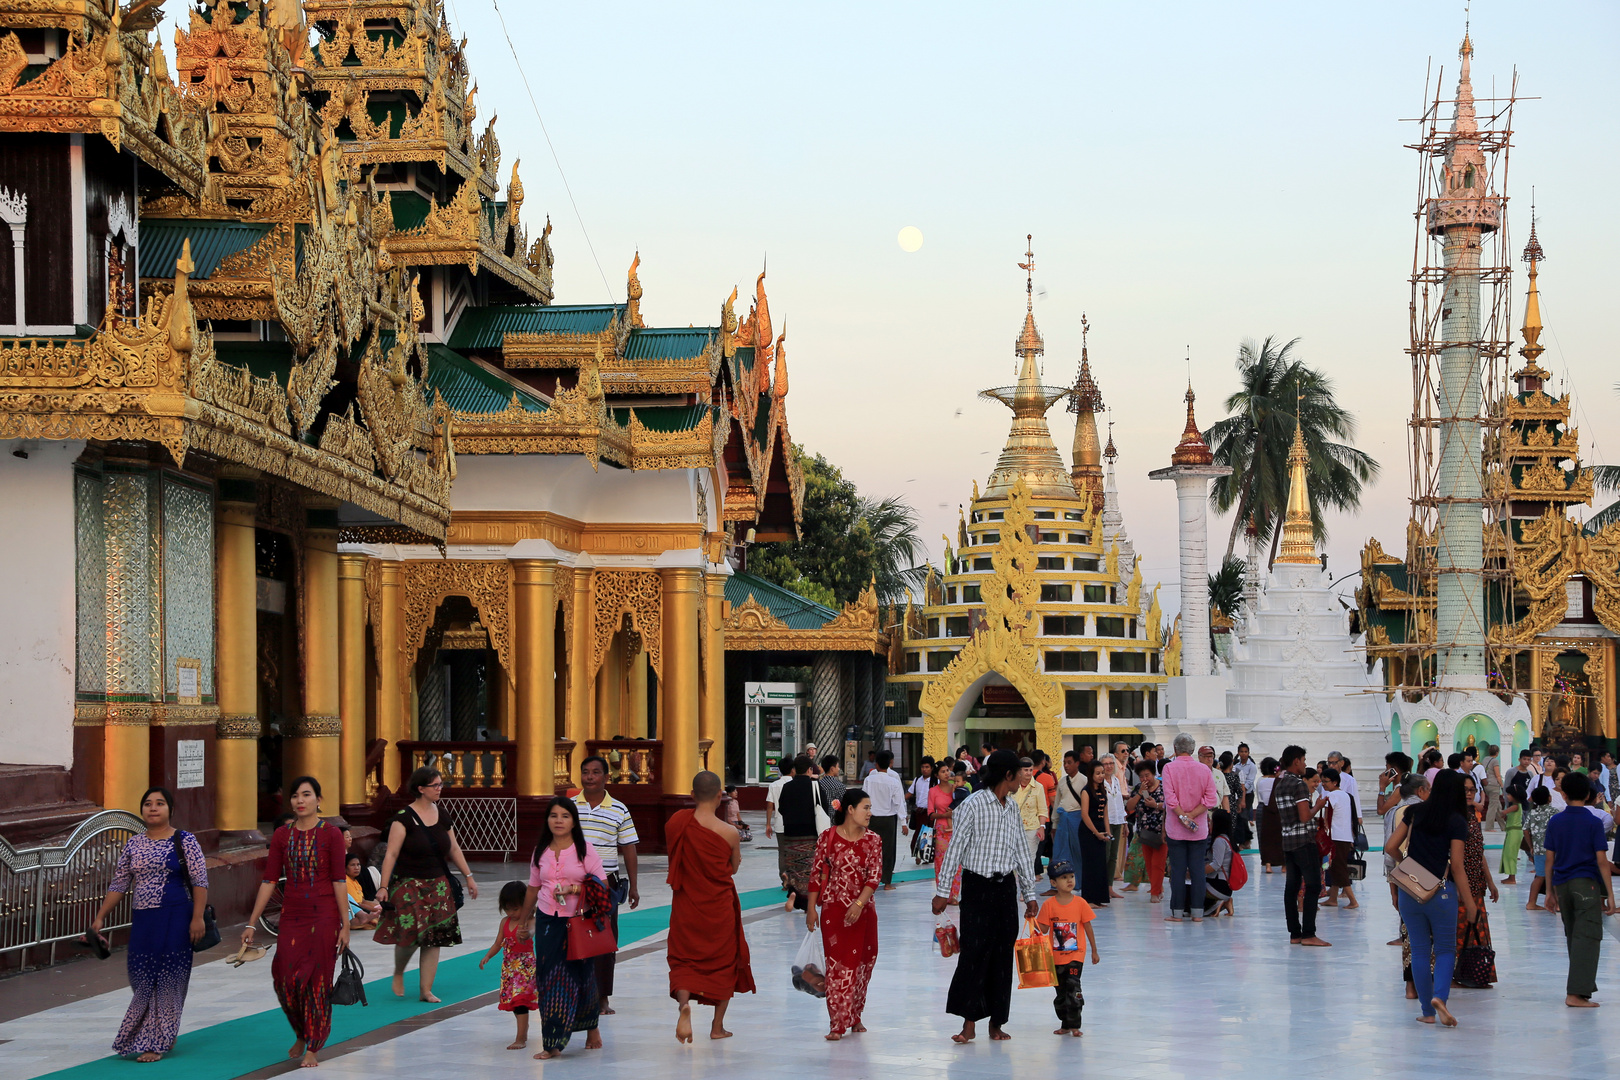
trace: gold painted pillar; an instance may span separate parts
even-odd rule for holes
[[[401,789],[402,779],[397,743],[407,738],[407,688],[404,684],[400,647],[402,590],[401,586],[402,566],[398,560],[383,560],[379,568],[379,599],[374,628],[378,685],[376,698],[377,736],[388,742],[383,757],[383,784],[396,793]]]
[[[585,743],[594,737],[595,680],[593,667],[594,635],[594,572],[593,568],[576,566],[572,573],[574,593],[572,623],[568,635],[569,663],[568,708],[564,737],[577,744],[571,757],[570,780],[577,785],[579,778],[579,763],[585,754]]]
[[[337,500],[305,496],[306,523],[302,581],[304,610],[303,657],[303,717],[292,722],[283,747],[283,774],[288,779],[301,775],[313,775],[322,785],[326,810],[331,813],[341,804],[340,745],[340,670],[339,557],[337,551]]]
[[[705,574],[704,579],[704,609],[702,619],[702,632],[704,636],[702,699],[699,731],[701,739],[712,740],[708,755],[709,768],[724,780],[726,771],[725,690],[725,670],[723,612],[726,578],[717,574]]]
[[[258,761],[259,722],[257,713],[256,560],[255,520],[257,500],[256,471],[226,468],[219,481],[217,542],[216,637],[216,692],[220,713],[216,731],[216,780],[215,825],[223,833],[241,833],[257,831]]]
[[[553,560],[517,559],[513,561],[515,627],[512,658],[516,688],[515,715],[512,737],[517,744],[516,783],[519,796],[551,796],[554,792],[553,768],[556,728],[554,683],[555,673],[556,608],[555,583],[556,564]]]
[[[634,738],[647,738],[649,719],[649,659],[645,643],[631,659],[628,677],[627,726],[627,736]]]
[[[692,779],[699,770],[699,653],[700,613],[703,600],[701,573],[697,568],[667,567],[660,569],[663,632],[662,679],[664,711],[660,713],[660,733],[664,746],[664,789],[667,795],[688,794]]]
[[[625,672],[624,667],[625,640],[622,633],[615,633],[596,678],[596,738],[605,740],[619,738],[624,729],[623,713]]]
[[[340,717],[338,805],[366,802],[364,766],[367,742],[365,628],[365,590],[364,579],[367,557],[362,554],[340,554],[338,558],[338,619],[339,713]]]

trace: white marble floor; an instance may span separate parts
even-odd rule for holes
[[[824,1004],[790,988],[788,963],[803,933],[801,917],[762,911],[747,924],[759,994],[735,999],[727,1022],[736,1038],[714,1043],[706,1039],[707,1010],[698,1009],[696,1045],[676,1046],[662,950],[622,962],[614,1015],[602,1021],[605,1049],[586,1053],[578,1036],[562,1059],[545,1065],[503,1047],[512,1039],[512,1018],[491,1006],[432,1022],[431,1015],[400,1024],[382,1041],[344,1054],[340,1045],[321,1068],[328,1080],[395,1080],[403,1074],[588,1074],[595,1080],[638,1080],[651,1069],[666,1077],[800,1077],[809,1069],[840,1080],[939,1071],[965,1080],[1009,1074],[1201,1078],[1237,1066],[1249,1077],[1326,1080],[1439,1073],[1459,1077],[1608,1077],[1620,1070],[1620,1049],[1612,1035],[1620,1005],[1620,920],[1611,919],[1599,978],[1601,1010],[1569,1010],[1562,1005],[1566,949],[1557,917],[1523,910],[1524,885],[1508,889],[1490,910],[1500,981],[1492,991],[1452,991],[1461,1027],[1452,1032],[1417,1024],[1415,1004],[1403,1000],[1398,950],[1386,945],[1398,927],[1382,881],[1369,882],[1360,910],[1323,911],[1319,930],[1335,947],[1323,951],[1289,946],[1281,914],[1281,877],[1255,873],[1239,897],[1237,918],[1172,926],[1142,892],[1116,902],[1097,919],[1104,961],[1086,969],[1085,1040],[1056,1038],[1050,990],[1016,991],[1008,1043],[956,1047],[947,1039],[958,1023],[942,1011],[953,963],[932,952],[927,886],[917,882],[878,897],[882,950],[867,1012],[868,1034],[827,1045]],[[1,1026],[0,1074],[23,1079],[102,1055],[126,996],[108,994]],[[274,1006],[266,968],[251,977],[214,963],[198,970],[187,1015],[187,1030]],[[494,921],[483,900],[470,907],[467,950],[483,948]],[[775,854],[759,850],[745,861],[746,888],[770,882]],[[85,1053],[74,1051],[94,1031]]]

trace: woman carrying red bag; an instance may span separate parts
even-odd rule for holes
[[[595,849],[585,840],[576,805],[571,798],[555,797],[550,804],[546,819],[547,830],[533,855],[530,878],[519,920],[533,935],[536,958],[536,980],[543,1049],[533,1057],[544,1061],[559,1056],[576,1030],[588,1032],[586,1049],[598,1049],[603,1045],[598,1027],[600,1004],[593,958],[569,959],[570,923],[580,910],[587,891],[595,887],[586,880],[594,877],[597,884],[605,880],[603,865]]]

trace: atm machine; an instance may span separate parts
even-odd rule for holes
[[[745,682],[746,734],[745,777],[749,784],[770,783],[780,777],[779,763],[799,753],[803,746],[802,718],[804,713],[805,685],[800,683]]]

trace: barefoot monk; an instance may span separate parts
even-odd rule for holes
[[[731,995],[755,991],[749,963],[749,950],[742,926],[740,902],[732,879],[741,862],[738,831],[717,817],[723,789],[718,775],[705,771],[697,774],[691,787],[696,809],[676,811],[664,828],[668,847],[668,883],[673,891],[668,942],[670,992],[680,1006],[676,1035],[680,1042],[692,1041],[691,1005],[693,1001],[715,1007],[710,1037],[715,1040],[731,1036],[722,1025]]]

